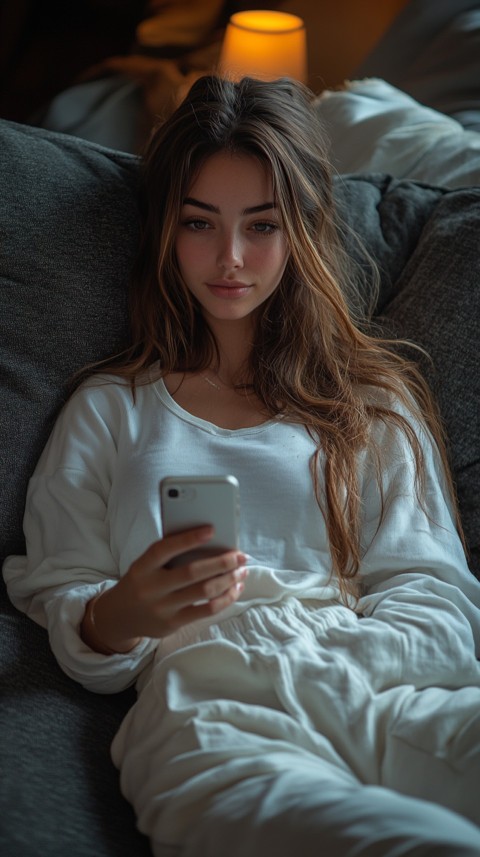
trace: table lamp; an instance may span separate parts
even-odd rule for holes
[[[307,79],[306,36],[304,21],[298,16],[284,12],[261,10],[250,10],[236,13],[232,15],[227,26],[219,60],[218,70],[221,75],[236,80],[248,76],[266,80],[287,76],[305,83]]]

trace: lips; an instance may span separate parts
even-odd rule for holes
[[[212,294],[217,297],[227,299],[233,299],[241,297],[247,294],[252,287],[250,284],[247,284],[240,281],[226,280],[220,280],[205,284]]]

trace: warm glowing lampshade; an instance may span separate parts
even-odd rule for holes
[[[306,34],[304,22],[300,17],[289,13],[257,10],[236,13],[232,15],[227,26],[219,62],[219,74],[237,80],[244,76],[249,76],[271,81],[284,75],[305,82],[307,77],[306,42]]]

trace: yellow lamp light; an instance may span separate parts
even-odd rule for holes
[[[265,80],[271,80],[285,76],[305,82],[307,78],[306,33],[304,22],[300,17],[289,13],[260,10],[233,13],[227,26],[220,56],[218,69],[220,74],[237,81],[245,75]]]

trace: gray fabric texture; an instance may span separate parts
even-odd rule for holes
[[[27,481],[67,391],[66,382],[78,368],[121,347],[127,341],[126,286],[138,236],[136,193],[138,163],[135,158],[79,139],[34,128],[0,121],[0,276],[2,295],[0,326],[1,405],[0,412],[0,525],[2,554],[24,551],[21,524]],[[120,795],[108,751],[109,742],[133,697],[133,691],[106,699],[88,693],[65,677],[52,658],[45,632],[14,611],[0,585],[0,660],[2,704],[0,708],[0,852],[20,856],[118,857],[149,854],[148,844],[135,830],[132,812]],[[434,358],[436,371],[428,370],[436,387],[450,436],[461,508],[474,560],[471,567],[478,572],[480,517],[480,449],[478,357],[480,347],[478,330],[480,206],[480,188],[448,191],[381,176],[338,177],[335,190],[344,219],[358,232],[381,267],[382,283],[378,307],[388,330],[424,345]],[[345,236],[353,253],[357,252],[354,239]]]
[[[109,697],[94,695],[67,678],[53,661],[45,632],[25,617],[2,610],[0,614],[1,664],[0,751],[0,854],[13,857],[127,857],[146,857],[151,853],[147,839],[136,832],[133,811],[119,793],[117,773],[110,759],[109,747],[120,720],[134,701],[134,690]]]

